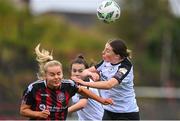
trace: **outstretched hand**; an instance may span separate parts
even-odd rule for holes
[[[75,76],[72,76],[71,79],[73,80],[78,84],[79,84],[83,85],[84,83],[84,81],[80,79]]]
[[[94,81],[98,81],[100,78],[99,74],[95,72],[93,72],[92,71],[91,76],[93,80]]]
[[[84,77],[88,76],[92,78],[94,82],[95,81],[99,80],[100,77],[98,73],[94,72],[90,72],[89,70],[85,69],[81,74],[82,77]]]
[[[111,98],[108,98],[104,99],[104,100],[102,104],[107,105],[111,104],[112,105],[113,104],[113,100]]]
[[[44,111],[40,111],[38,114],[38,117],[41,119],[47,119],[50,114],[49,110],[42,110]]]

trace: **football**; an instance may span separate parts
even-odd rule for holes
[[[97,15],[98,19],[106,23],[109,23],[114,22],[118,19],[119,19],[121,11],[120,6],[113,0],[106,0],[102,1],[99,5],[97,9]]]

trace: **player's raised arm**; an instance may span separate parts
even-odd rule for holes
[[[106,99],[99,96],[98,96],[87,89],[82,87],[79,87],[78,93],[89,98],[91,98],[105,105],[113,104],[113,100],[110,98],[106,98]]]

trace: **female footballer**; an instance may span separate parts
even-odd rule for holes
[[[36,59],[39,63],[39,80],[32,83],[27,87],[23,94],[22,101],[20,108],[20,114],[23,116],[29,117],[30,119],[45,120],[66,120],[67,115],[68,111],[68,103],[71,97],[76,93],[78,93],[98,101],[99,102],[106,105],[108,104],[112,104],[112,100],[108,98],[109,99],[104,99],[96,95],[90,91],[82,87],[78,87],[72,80],[63,79],[63,73],[62,66],[60,62],[56,60],[53,60],[53,56],[48,51],[43,49],[41,53],[39,49],[39,44],[35,49],[35,50],[37,57]]]
[[[72,100],[74,104],[68,108],[68,112],[73,112],[77,111],[78,119],[80,121],[93,121],[97,120],[98,121],[102,120],[102,118],[104,110],[101,104],[98,102],[92,99],[82,96],[78,94],[75,94],[72,98]],[[81,76],[81,72],[82,74],[83,70],[89,67],[87,63],[82,55],[79,55],[72,61],[71,66],[71,78],[76,77],[80,79],[82,79]],[[99,96],[99,92],[98,89],[94,88],[85,87],[94,93]],[[93,81],[89,78],[87,77],[83,79],[83,80],[87,82],[91,82]]]
[[[89,68],[84,70],[82,73],[83,76],[91,76],[94,80],[98,80],[100,75],[100,81],[94,82],[85,82],[80,79],[74,78],[73,79],[77,82],[85,86],[87,86],[95,88],[99,88],[101,93],[101,96],[105,98],[112,98],[114,102],[113,101],[113,105],[106,105],[102,107],[104,107],[104,111],[103,120],[139,120],[140,118],[139,113],[139,109],[135,96],[135,92],[133,87],[134,85],[133,81],[134,77],[133,72],[133,66],[131,62],[129,57],[130,53],[128,51],[127,47],[123,41],[123,40],[118,39],[114,39],[107,42],[103,51],[102,52],[102,61],[98,64]]]

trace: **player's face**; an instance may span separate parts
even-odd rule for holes
[[[47,71],[45,75],[45,76],[47,83],[48,87],[53,88],[51,89],[58,88],[60,86],[61,82],[60,81],[62,80],[63,76],[62,70],[60,66],[49,66],[48,68],[47,66]]]
[[[104,61],[108,62],[112,62],[114,60],[115,56],[117,56],[113,51],[113,50],[109,43],[106,43],[104,50],[102,52],[102,57]]]
[[[81,78],[81,74],[85,68],[84,64],[82,64],[74,63],[73,65],[72,63],[71,72],[71,76],[73,77],[74,76],[80,79]]]

